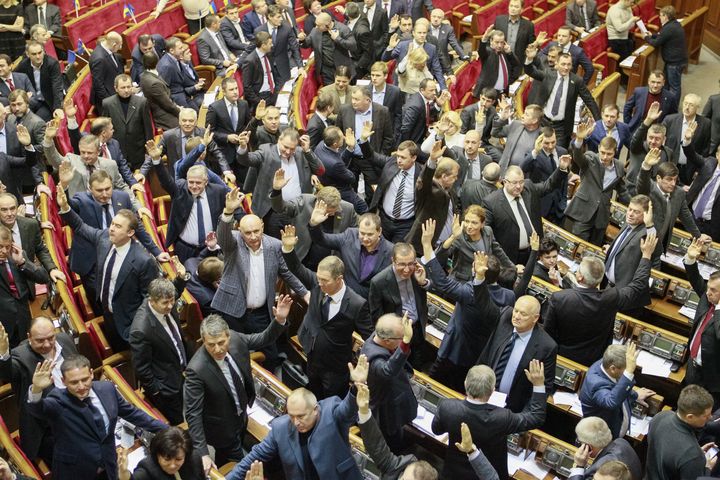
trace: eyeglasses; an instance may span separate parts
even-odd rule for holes
[[[411,269],[416,267],[416,263],[415,262],[409,263],[403,263],[393,262],[396,267],[400,269]]]

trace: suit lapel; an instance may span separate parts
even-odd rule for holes
[[[134,252],[135,244],[131,242],[130,248],[123,262],[119,271],[115,282],[115,286],[113,294],[114,297],[118,293],[123,284],[133,267],[135,256]]]
[[[133,94],[130,101],[128,106],[128,110],[126,115],[124,118],[125,123],[128,124],[136,112],[137,108],[136,104],[139,100]],[[119,109],[122,111],[122,108]]]
[[[145,308],[147,317],[154,332],[161,340],[176,358],[177,354],[174,341],[170,337],[168,333],[155,315],[150,309],[150,307],[146,304]],[[181,344],[179,348],[184,348]]]
[[[234,400],[230,386],[228,383],[226,378],[220,368],[218,364],[212,356],[208,353],[206,349],[202,348],[203,352],[205,356],[209,366],[209,370],[217,377],[219,381],[227,392],[230,397],[234,403]]]

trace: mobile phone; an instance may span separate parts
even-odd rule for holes
[[[705,454],[707,460],[710,460],[717,456],[720,451],[720,449],[716,446],[712,446]]]

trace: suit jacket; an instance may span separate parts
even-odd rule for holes
[[[394,15],[411,14],[408,10],[408,5],[406,1],[400,0],[389,0],[389,11],[383,9],[383,4],[382,0],[378,0],[375,7],[380,9],[378,10],[385,12],[388,22]]]
[[[31,143],[38,152],[42,152],[43,150],[42,144],[46,127],[46,124],[44,120],[29,109],[21,118],[15,117],[16,124],[22,124],[29,131],[31,138]],[[36,165],[35,168],[26,166],[27,174],[31,176],[30,180],[36,182],[41,179],[42,167]],[[12,123],[12,117],[8,116],[7,119]]]
[[[377,103],[373,102],[371,106],[371,118],[374,133],[369,139],[370,145],[374,151],[389,154],[394,145],[394,133],[392,121],[389,111],[386,107]],[[355,131],[355,120],[356,112],[350,103],[341,107],[337,115],[336,124],[344,133],[347,128],[351,128]],[[356,138],[360,136],[360,132],[355,132]]]
[[[259,95],[264,82],[265,73],[259,55],[258,57],[257,50],[253,50],[248,55],[242,65],[242,73],[244,97],[247,102],[252,106],[257,105],[261,99]],[[270,56],[267,61],[271,64],[271,68],[275,91],[282,87],[280,75],[276,65],[270,62]]]
[[[359,162],[363,173],[370,183],[375,182],[376,186],[369,208],[372,211],[378,211],[382,206],[384,196],[393,179],[400,171],[395,157],[387,156],[374,150],[368,141],[359,144],[362,152],[362,158]],[[414,172],[413,185],[419,179],[421,171],[421,165],[416,163]],[[385,212],[389,214],[393,212]]]
[[[688,191],[686,199],[688,206],[692,212],[692,207],[702,191],[703,187],[710,181],[717,167],[717,161],[715,157],[709,156],[704,161],[703,167],[699,170]],[[710,234],[715,242],[720,241],[720,222],[716,221],[720,218],[720,189],[716,192],[715,199],[711,213],[711,220],[715,220],[710,223]],[[687,155],[692,154],[689,147],[685,149]]]
[[[505,62],[507,73],[506,81],[508,86],[514,82],[519,76],[520,72],[519,61],[513,52],[507,54],[503,52],[499,54],[490,47],[489,43],[481,41],[478,50],[479,56],[482,63],[482,69],[477,79],[473,92],[473,96],[479,98],[483,89],[487,87],[494,87],[498,79],[500,68],[500,56],[501,54]]]
[[[493,121],[492,137],[506,137],[506,141],[500,161],[501,175],[508,169],[506,168],[512,164],[520,166],[518,163],[511,163],[511,160],[514,156],[514,152],[520,138],[525,130],[524,126],[520,120],[514,120],[509,123],[496,117]],[[533,140],[537,139],[541,132],[540,127],[535,130],[528,133]]]
[[[444,248],[443,243],[439,245],[436,251],[436,254],[441,265],[446,266],[450,258],[452,262],[451,276],[460,281],[471,281],[474,277],[473,267],[474,253],[480,251],[496,257],[500,263],[500,266],[506,268],[514,268],[514,265],[502,249],[496,239],[491,227],[485,225],[482,229],[481,236],[477,245],[468,238],[464,233],[453,242],[449,248]]]
[[[146,299],[136,313],[130,328],[129,337],[133,365],[139,382],[143,387],[145,394],[151,396],[159,394],[166,396],[173,396],[182,395],[184,379],[183,372],[185,365],[182,364],[174,341],[151,310]],[[182,337],[183,333],[180,324],[178,313],[174,308],[170,315],[173,327]],[[179,346],[188,362],[191,356],[191,350],[190,343],[183,339]]]
[[[384,269],[376,274],[372,279],[369,290],[368,300],[371,318],[375,321],[381,316],[388,313],[393,313],[402,316],[404,312],[398,283],[393,266],[389,265]],[[413,276],[410,278],[413,290],[413,294],[418,316],[417,320],[420,322],[420,331],[424,332],[427,321],[427,291],[419,285]]]
[[[233,128],[227,104],[223,98],[214,102],[208,107],[206,124],[212,127],[215,142],[222,152],[224,159],[229,164],[234,162],[236,155],[237,145],[228,142],[228,134],[238,134],[244,131],[250,120],[251,115],[248,103],[244,100],[240,99],[236,102],[237,116],[237,122],[235,128]]]
[[[323,140],[315,149],[314,152],[318,159],[324,166],[324,173],[318,177],[323,186],[332,186],[338,189],[342,199],[356,205],[361,204],[358,193],[354,189],[357,179],[355,175],[350,168],[350,164],[354,157],[353,152],[343,147],[336,151],[327,146]]]
[[[40,225],[36,219],[22,216],[17,216],[16,221],[20,235],[21,242],[21,246],[27,257],[30,262],[35,262],[36,258],[45,270],[49,272],[57,267],[48,249],[43,240]],[[30,289],[29,294],[31,299],[35,299],[35,291],[33,283],[29,281]]]
[[[114,430],[119,417],[138,427],[154,432],[168,428],[165,424],[153,418],[124,399],[113,383],[105,381],[93,381],[92,387],[108,416],[109,424],[107,431],[103,432],[99,429],[88,406],[72,395],[65,389],[54,389],[38,402],[28,404],[28,410],[34,417],[47,420],[53,431],[55,440],[52,469],[54,477],[60,480],[67,480],[75,478],[94,478],[98,468],[103,468],[109,480],[117,480],[117,459]]]
[[[45,24],[48,31],[51,31],[53,36],[58,38],[62,36],[61,12],[57,5],[46,2],[44,5],[45,7]],[[39,19],[37,6],[34,3],[24,6],[24,17],[25,21],[24,25],[24,29],[28,32],[33,25],[41,23]]]
[[[185,67],[178,62],[171,54],[167,53],[158,61],[157,70],[170,89],[170,95],[172,99],[177,105],[196,109],[194,97],[198,95],[199,91],[195,87],[198,81],[197,73],[193,71],[192,76],[187,73]]]
[[[555,170],[559,161],[559,157],[568,153],[563,147],[557,145],[555,150],[557,158],[551,160],[549,156],[545,151],[541,149],[538,155],[533,159],[532,152],[527,152],[522,167],[524,174],[534,183],[539,183],[547,179]],[[567,205],[567,182],[563,181],[560,187],[542,196],[540,212],[543,217],[553,216],[561,218]]]
[[[200,33],[197,39],[197,48],[199,59],[201,65],[210,65],[216,67],[216,75],[223,76],[226,69],[223,64],[224,61],[223,50],[229,61],[232,53],[224,40],[222,33],[219,31],[216,33],[211,32],[205,27]],[[221,48],[213,37],[216,36],[217,40],[221,43],[224,48]]]
[[[412,16],[413,24],[417,19],[425,17],[425,12],[429,15],[434,8],[432,0],[413,0],[410,4],[409,11],[405,12]]]
[[[650,260],[641,259],[631,284],[621,288],[613,287],[602,290],[594,288],[574,287],[553,293],[548,303],[548,309],[545,316],[544,325],[547,332],[558,343],[560,355],[583,365],[590,365],[601,358],[607,346],[611,344],[614,322],[617,312],[635,305],[638,297],[643,291],[648,289],[648,281],[650,270]]]
[[[702,161],[696,163],[692,161],[697,157],[686,158],[686,164],[679,164],[679,159],[683,141],[682,134],[682,129],[684,118],[683,113],[669,114],[664,119],[662,124],[666,126],[666,136],[665,145],[672,150],[674,156],[669,160],[678,165],[680,172],[680,181],[688,186],[691,183],[695,173],[702,167]],[[711,121],[701,115],[696,115],[697,128],[690,143],[695,151],[699,153],[701,157],[700,160],[706,156],[716,153],[709,150]]]
[[[507,434],[520,432],[536,428],[543,424],[545,419],[546,399],[545,393],[533,393],[526,408],[521,413],[514,413],[508,409],[497,407],[489,403],[481,404],[470,403],[466,400],[450,399],[439,400],[437,412],[432,423],[432,431],[437,434],[449,432],[449,445],[461,440],[460,427],[461,422],[468,424],[474,442],[483,452],[502,480],[508,479],[507,458]],[[444,467],[441,473],[442,478],[470,479],[474,477],[474,473],[465,454],[456,449],[448,448],[445,457]]]
[[[127,341],[130,326],[136,312],[142,303],[148,287],[151,281],[159,276],[159,270],[156,262],[139,243],[131,240],[131,246],[118,272],[111,301],[113,320],[120,336]],[[71,209],[67,212],[60,214],[64,221],[69,225],[76,235],[96,245],[97,252],[96,265],[104,265],[112,247],[107,230],[101,230],[90,226],[84,223],[80,216]],[[103,273],[99,272],[96,279],[96,290],[99,301],[102,289]]]
[[[327,119],[324,121],[318,116],[317,112],[314,112],[308,121],[306,128],[306,132],[310,139],[310,145],[313,152],[317,146],[323,139],[324,131],[327,126],[331,126],[333,124],[331,120]]]
[[[135,95],[131,95],[126,114],[117,95],[113,95],[103,100],[103,114],[111,118],[114,128],[113,138],[118,141],[124,155],[133,170],[140,168],[145,158],[145,142],[153,138],[154,134],[153,124],[150,115],[150,107],[146,98]]]
[[[589,137],[587,137],[586,142],[588,149],[593,152],[597,153],[598,151],[600,141],[608,135],[607,129],[605,127],[601,119],[595,123],[595,128]],[[632,135],[630,129],[626,123],[618,121],[616,124],[616,128],[618,137],[616,158],[619,158],[623,146],[629,149],[630,141]]]
[[[579,27],[586,28],[585,17],[587,17],[590,29],[591,29],[601,24],[598,13],[597,4],[595,0],[587,0],[584,6],[585,11],[585,15],[582,15],[580,8],[575,1],[567,3],[566,12],[566,17],[565,24],[573,28]]]
[[[429,57],[427,61],[427,67],[437,82],[441,90],[447,89],[443,73],[442,66],[439,59],[436,46],[431,43],[427,42],[422,45]],[[410,44],[414,40],[401,40],[398,44],[392,51],[393,52],[384,51],[382,57],[383,62],[393,59],[398,63],[402,61],[408,53]]]
[[[645,157],[650,149],[647,140],[648,127],[642,122],[633,133],[630,144],[626,170],[626,182],[628,186],[629,193],[632,195],[639,193],[638,188],[639,176]],[[660,163],[670,161],[674,154],[672,150],[665,144],[659,147],[661,158],[659,163],[651,168],[651,177],[655,178]]]
[[[720,93],[709,97],[702,112],[703,117],[710,119],[711,123],[711,137],[709,149],[710,153],[716,152],[717,148],[720,143]]]
[[[309,230],[312,241],[333,250],[337,251],[345,266],[344,279],[348,287],[363,298],[368,298],[370,283],[374,276],[391,264],[393,244],[381,235],[375,256],[375,264],[370,274],[365,278],[360,278],[361,270],[361,245],[357,227],[349,228],[339,234],[325,234],[320,226],[311,226]]]
[[[535,35],[534,26],[530,20],[520,17],[518,20],[518,32],[514,49],[514,53],[519,63],[518,67],[521,70],[526,58],[526,50],[527,46],[535,41]],[[505,14],[496,16],[494,24],[496,30],[500,30],[504,33],[507,41],[508,35],[508,25],[510,21],[509,16],[510,15]],[[518,70],[517,75],[519,76],[522,72]]]
[[[261,25],[261,21],[258,14],[254,10],[247,13],[242,17],[241,22],[241,27],[243,32],[245,36],[248,41],[254,43],[255,33],[256,29]]]
[[[486,211],[486,225],[491,226],[498,242],[513,263],[517,262],[518,255],[520,230],[510,205],[506,197],[504,189],[500,189],[485,197],[483,201]],[[548,179],[541,183],[534,183],[527,179],[521,195],[530,221],[535,232],[542,232],[542,225],[540,211],[540,202],[542,197],[551,191],[557,189],[567,177],[567,173],[557,169]]]
[[[200,279],[196,270],[190,269],[188,267],[188,271],[192,271],[192,275],[186,286],[187,291],[196,299],[204,317],[212,313],[217,313],[211,306],[212,301],[216,292],[216,288],[211,284],[209,284]]]
[[[301,264],[294,252],[287,253],[283,252],[283,257],[287,263],[288,267],[311,292],[309,304],[298,333],[299,340],[308,359],[308,368],[343,375],[349,379],[347,364],[352,359],[354,341],[352,335],[356,330],[365,340],[374,332],[366,299],[355,292],[347,285],[338,313],[329,321],[322,315],[322,302],[325,296],[318,284],[314,273]]]
[[[285,82],[291,78],[291,67],[302,67],[303,63],[300,54],[298,41],[293,27],[283,22],[276,30],[273,48],[269,54],[268,58],[279,73],[280,79],[278,87],[281,87]],[[266,23],[256,28],[255,33],[262,31],[269,32],[270,23]]]
[[[175,128],[179,126],[178,117],[180,109],[177,104],[173,101],[169,87],[163,78],[152,72],[144,71],[140,76],[140,86],[149,105],[156,128],[160,128],[165,130]]]
[[[272,180],[274,173],[281,165],[277,144],[262,144],[256,151],[237,154],[237,162],[241,165],[258,168],[258,178],[253,193],[253,212],[262,218],[267,214],[271,207],[269,195],[272,189]],[[298,170],[300,186],[303,193],[312,193],[312,186],[310,180],[312,174],[319,174],[322,166],[313,152],[303,152],[301,148],[297,147],[294,155]]]
[[[387,46],[389,38],[389,19],[382,7],[382,2],[377,2],[374,10],[372,24],[369,25],[372,41],[372,57],[373,61],[377,61],[381,59],[383,52]]]
[[[29,405],[27,401],[29,388],[32,384],[32,378],[38,363],[45,359],[30,347],[28,340],[24,340],[18,346],[12,349],[11,354],[6,360],[0,360],[0,376],[5,381],[11,383],[15,394],[20,414],[19,419],[20,445],[24,453],[31,459],[37,459],[44,436],[50,433],[48,424],[46,420],[37,418],[29,414],[28,409]],[[61,347],[61,356],[65,358],[78,353],[72,338],[65,333],[59,333],[56,337],[56,341]],[[54,389],[54,385],[42,392],[44,396]]]
[[[393,352],[374,342],[375,335],[371,335],[361,348],[361,353],[367,356],[369,369],[367,382],[371,392],[370,405],[373,415],[377,420],[382,431],[389,433],[400,432],[403,426],[413,421],[417,415],[417,400],[411,386],[410,380],[413,375],[413,369],[407,360],[410,354],[409,348],[406,354],[399,346]]]
[[[312,243],[309,230],[309,221],[317,198],[311,194],[303,194],[295,199],[288,201],[284,201],[279,191],[273,190],[270,196],[272,211],[283,214],[292,221],[296,228],[296,234],[298,238],[298,242],[295,247],[295,251],[300,260],[303,260],[309,251]],[[357,215],[352,204],[346,201],[341,200],[339,209],[337,214],[333,216],[333,233],[338,234],[352,227],[357,227]]]
[[[720,357],[720,351],[718,339],[720,339],[720,309],[715,309],[714,315],[704,329],[700,341],[700,349],[702,357],[702,366],[698,367],[702,373],[702,386],[712,393],[720,392]],[[684,264],[688,278],[695,292],[700,298],[688,340],[688,348],[700,325],[707,315],[710,305],[707,295],[707,281],[700,275],[697,262],[690,264]]]
[[[140,83],[141,74],[145,71],[142,58],[144,54],[140,51],[139,44],[136,44],[131,53],[131,59],[132,61],[130,74],[133,82]],[[165,53],[165,41],[162,35],[158,34],[150,34],[154,43],[154,50],[159,60]]]
[[[103,100],[115,94],[114,85],[115,76],[124,73],[124,59],[118,54],[110,53],[99,44],[93,51],[90,57],[90,67],[92,82],[91,96],[98,112],[102,112],[102,104]]]
[[[392,121],[393,128],[396,138],[402,121],[402,108],[404,103],[403,94],[397,86],[387,83],[385,85],[383,101],[383,106],[388,108]],[[371,86],[373,94],[376,92],[375,87]]]
[[[585,468],[583,475],[570,476],[568,480],[591,480],[599,468],[605,463],[609,461],[619,461],[625,464],[629,469],[633,479],[638,479],[642,478],[642,466],[637,454],[628,441],[623,438],[616,438],[608,445],[598,453],[591,465]]]
[[[183,131],[178,127],[174,127],[164,132],[161,138],[159,145],[167,159],[166,169],[171,177],[175,178],[176,169],[175,164],[187,156],[183,149]],[[205,162],[208,168],[219,175],[231,168],[217,143],[213,140],[207,145]],[[153,165],[151,159],[147,157],[141,168],[141,174],[147,176]],[[205,132],[204,128],[196,126],[189,135],[202,138]],[[186,167],[190,168],[191,164]]]
[[[572,73],[576,74],[579,66],[583,67],[584,72],[582,80],[584,84],[587,84],[591,79],[594,72],[594,68],[592,62],[581,47],[573,44],[571,44],[568,51],[572,58]],[[542,50],[542,54],[546,56],[549,49],[559,44],[555,41],[550,41]],[[574,108],[574,102],[573,104],[573,110]]]
[[[428,36],[430,37],[435,41],[440,61],[444,71],[451,69],[452,59],[449,53],[450,48],[454,50],[462,61],[469,59],[469,56],[467,56],[457,40],[452,26],[448,24],[442,23],[439,27],[438,36],[436,37],[432,35],[433,27],[429,25]]]
[[[217,363],[204,347],[199,348],[190,361],[185,371],[185,413],[189,431],[195,448],[203,455],[208,455],[208,444],[218,448],[227,448],[234,445],[235,439],[242,436],[247,424],[246,407],[254,405],[255,391],[249,356],[251,350],[258,350],[274,342],[284,332],[285,327],[273,320],[263,332],[252,334],[246,334],[230,331],[230,336],[228,353],[239,368],[248,401],[246,405],[241,405],[240,415],[231,392],[230,386]]]
[[[35,153],[26,151],[19,143],[17,139],[17,134],[16,125],[11,122],[6,122],[4,127],[7,147],[7,153],[2,156],[5,161],[0,161],[0,180],[5,186],[7,192],[15,195],[20,206],[24,201],[22,194],[22,178],[21,176],[29,165],[34,178],[35,183],[42,183],[39,177],[39,170],[36,166],[36,160],[40,154],[40,151]]]
[[[25,73],[17,71],[11,73],[11,76],[15,89],[20,89],[33,94],[33,95],[30,99],[30,109],[37,108],[38,102],[36,96],[36,92],[33,84]],[[1,80],[0,81],[0,102],[7,107],[9,103],[8,97],[11,91],[7,83]]]
[[[334,67],[344,65],[349,66],[351,78],[355,76],[355,63],[351,57],[359,53],[357,44],[355,38],[349,28],[345,25],[335,20],[333,28],[338,29],[339,35],[334,42],[335,46],[333,53],[334,63]],[[304,42],[300,42],[300,46],[312,48],[314,53],[314,58],[318,59],[315,65],[316,75],[322,85],[323,70],[331,68],[322,64],[322,35],[324,34],[317,29],[313,29],[307,36]],[[331,76],[335,73],[333,67],[332,72],[325,72],[325,76]]]
[[[63,89],[63,82],[58,61],[51,57],[45,54],[43,62],[40,68],[40,86],[35,83],[34,71],[29,58],[24,58],[18,65],[14,71],[23,73],[28,77],[34,88],[35,92],[41,93],[45,104],[52,110],[62,108],[62,103],[64,98]]]
[[[402,121],[400,126],[398,143],[407,140],[413,140],[417,145],[421,145],[428,132],[427,125],[435,122],[439,117],[439,110],[434,102],[430,108],[430,120],[427,119],[426,104],[426,98],[419,92],[407,97],[405,103],[402,108]]]
[[[638,396],[632,389],[635,383],[634,379],[630,379],[624,373],[617,381],[609,376],[602,370],[602,360],[598,360],[589,367],[578,396],[582,405],[583,417],[592,416],[602,418],[608,425],[614,438],[618,438],[623,420],[623,407],[629,414],[632,410],[632,402],[636,400]]]
[[[498,189],[496,184],[483,180],[466,180],[460,192],[460,203],[463,210],[469,206],[474,204],[481,205],[483,202],[485,197]]]
[[[479,109],[479,102],[478,102],[463,108],[460,114],[461,122],[462,122],[460,132],[463,133],[476,129],[476,116]],[[483,144],[488,144],[492,135],[493,120],[496,114],[496,109],[492,106],[484,110],[485,118],[485,123],[481,132],[481,139]]]
[[[324,480],[362,480],[363,477],[353,457],[347,434],[350,426],[356,421],[357,406],[354,394],[348,393],[343,400],[335,396],[318,401],[319,414],[317,422],[307,440],[307,450],[318,477]],[[227,476],[227,480],[243,480],[253,461],[267,462],[277,458],[282,465],[286,478],[291,479],[306,478],[298,432],[287,414],[271,420],[270,431],[261,444],[255,445],[249,454],[233,468],[232,472]]]
[[[357,70],[356,75],[360,77],[369,73],[370,67],[374,61],[374,47],[373,38],[367,18],[361,15],[357,20],[351,30],[356,42],[358,53],[353,55]]]
[[[27,254],[24,254],[26,259],[23,269],[19,268],[12,259],[7,260],[9,267],[12,272],[17,292],[17,297],[11,291],[8,277],[4,267],[0,275],[0,309],[3,313],[0,319],[4,328],[12,342],[22,340],[26,332],[22,331],[24,326],[29,327],[30,319],[29,303],[34,297],[35,283],[50,283],[49,275],[46,270],[29,261]]]
[[[623,108],[623,119],[630,129],[632,133],[642,124],[649,92],[646,86],[635,88],[629,98],[627,99]],[[668,115],[678,112],[677,108],[678,100],[675,94],[667,88],[663,88],[660,94],[660,101],[661,115],[657,121],[660,122]]]
[[[243,37],[241,38],[240,33],[231,20],[225,17],[221,20],[220,31],[227,47],[233,53],[239,58],[245,56],[255,49],[255,45],[249,41],[243,31]],[[242,23],[239,22],[240,28],[242,32]]]
[[[640,250],[640,243],[647,233],[644,223],[633,229],[631,233],[626,236],[615,257],[614,264],[615,287],[621,288],[630,285],[632,282],[636,271],[641,260],[642,254]],[[637,300],[637,306],[649,305],[651,301],[649,289],[641,292]],[[620,238],[616,238],[610,246],[608,252],[611,252]],[[608,266],[606,263],[606,270]]]

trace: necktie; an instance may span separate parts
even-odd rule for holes
[[[385,3],[384,1],[383,6],[383,8],[385,11],[388,18],[389,20],[390,18],[390,4],[389,2]]]
[[[15,89],[14,83],[12,79],[12,76],[11,76],[6,79],[6,82],[10,90],[10,91],[14,91]]]
[[[17,288],[11,268],[9,263],[7,260],[3,262],[5,271],[7,276],[7,279],[11,294],[16,298],[19,298],[19,292]]]
[[[39,20],[42,26],[47,27],[46,19],[45,14],[45,8],[41,6],[39,9]]]
[[[224,360],[230,372],[231,377],[234,389],[236,393],[238,402],[242,410],[247,406],[248,401],[247,394],[244,387],[244,382],[241,376],[236,371],[233,366],[230,362],[229,355],[226,355]]]
[[[168,326],[177,347],[180,352],[180,356],[181,366],[185,367],[186,363],[186,356],[183,343],[179,333],[176,328],[175,322],[173,320],[169,315],[165,315],[164,318]]]
[[[508,72],[506,62],[503,54],[499,54],[499,60],[500,68],[502,73],[503,81],[503,90],[506,90],[508,86],[509,79],[508,78]]]
[[[709,322],[713,317],[715,310],[715,305],[711,305],[709,309],[692,340],[690,347],[690,355],[692,359],[697,358],[701,344],[701,338],[703,333]]]
[[[588,18],[586,14],[585,6],[582,6],[580,7],[582,19],[584,23],[586,31],[590,29],[589,21]]]
[[[266,22],[265,16],[261,15],[259,17],[261,25],[264,25]]]
[[[273,82],[273,77],[270,65],[266,54],[263,58],[264,65],[271,94],[272,93],[274,93],[275,87],[274,80]]]
[[[548,155],[552,168],[553,172],[557,167],[554,157],[554,155],[555,154],[551,153]]]
[[[275,28],[271,28],[271,33],[273,45],[273,49],[274,49],[276,45],[276,41],[277,29]]]
[[[559,80],[559,84],[556,93],[551,109],[551,115],[554,117],[558,115],[563,94],[564,85],[565,77],[560,76]]]
[[[233,104],[230,105],[230,117],[233,131],[236,131],[237,129],[238,116],[237,109],[237,105],[233,103]]]
[[[197,196],[196,199],[197,223],[198,225],[198,246],[203,246],[205,242],[206,236],[205,228],[204,219],[203,205],[201,200],[201,196]]]
[[[224,45],[224,42],[219,32],[215,34],[216,36],[216,40],[221,51],[224,60],[228,60],[229,56],[227,50]]]
[[[431,121],[431,113],[430,102],[425,102],[426,106],[426,117],[425,122],[426,124],[426,128],[429,128]]]
[[[89,410],[96,425],[100,432],[102,432],[103,436],[107,433],[104,421],[102,415],[99,410],[99,409],[94,406],[90,397],[86,397],[82,402],[85,403]]]
[[[89,177],[93,174],[96,169],[96,166],[94,165],[86,165],[87,170],[88,174],[88,178]]]
[[[321,309],[322,316],[325,321],[329,321],[329,308],[331,300],[331,298],[328,294],[324,296],[322,304]]]
[[[496,377],[496,388],[499,386],[504,373],[506,368],[514,346],[515,341],[518,337],[517,333],[513,332],[508,342],[502,352],[494,369]]]
[[[620,235],[617,238],[614,244],[612,249],[607,257],[606,264],[609,268],[611,266],[623,243],[629,234],[632,230],[632,226],[626,225]]]
[[[518,211],[520,215],[527,237],[529,238],[533,232],[533,228],[528,216],[524,209],[522,204],[520,201],[521,197],[516,197],[515,199],[517,206]]]
[[[694,214],[695,218],[699,219],[703,219],[703,214],[707,206],[720,175],[715,174],[711,181],[707,185],[703,194],[699,198],[696,203],[694,210]]]
[[[112,158],[110,154],[109,150],[106,143],[102,145],[102,152],[104,157],[110,159]]]
[[[401,180],[397,192],[393,206],[392,214],[394,219],[398,220],[401,214],[401,210],[404,192],[404,188],[406,183],[407,178],[409,174],[408,172],[403,170],[401,173]]]
[[[110,205],[108,204],[104,204],[102,205],[105,224],[105,229],[109,228],[112,222],[112,217],[109,209]]]
[[[104,273],[102,286],[101,301],[104,310],[108,312],[110,311],[109,308],[111,300],[109,294],[109,289],[111,281],[114,264],[116,260],[117,254],[117,250],[114,248],[112,248],[112,252],[106,268]]]

